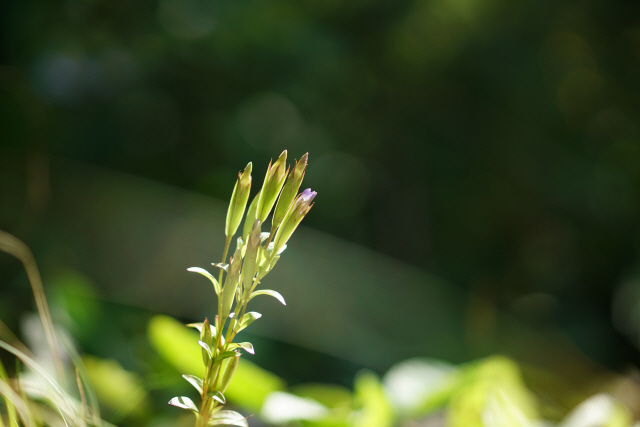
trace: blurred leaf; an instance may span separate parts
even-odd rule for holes
[[[172,398],[169,402],[169,405],[185,409],[190,410],[194,412],[199,412],[196,406],[190,398],[182,396],[180,397],[176,397]]]
[[[150,321],[148,327],[148,337],[155,350],[170,364],[175,367],[178,371],[202,377],[204,372],[204,368],[202,362],[201,350],[196,343],[200,339],[199,335],[176,320],[170,317],[162,315],[156,315]]]
[[[253,299],[255,296],[262,295],[269,295],[275,298],[279,301],[284,305],[286,305],[286,303],[284,299],[281,294],[276,291],[272,290],[259,290],[254,292],[253,292],[249,298],[249,300]]]
[[[247,424],[246,418],[239,413],[234,411],[228,410],[222,410],[212,415],[208,424],[210,426],[229,426],[248,427],[248,422]]]
[[[261,368],[242,357],[240,361],[233,378],[225,393],[227,399],[237,405],[253,412],[259,411],[268,395],[276,391],[282,391],[285,387],[284,381],[276,375]]]
[[[261,418],[271,424],[284,424],[300,420],[316,420],[321,419],[329,413],[328,409],[323,405],[313,399],[300,397],[289,393],[281,392],[274,392],[269,395],[264,403],[261,412]]]
[[[354,427],[389,427],[393,425],[393,420],[394,416],[391,405],[386,395],[383,387],[377,376],[373,373],[369,371],[361,371],[357,376],[355,382],[355,397],[356,403],[360,409],[354,420]]]
[[[142,384],[142,380],[138,374],[125,370],[116,360],[103,360],[93,356],[84,356],[82,359],[91,383],[99,400],[112,409],[121,417],[130,413],[137,415],[141,415],[148,412],[148,403],[146,400],[147,392]]]
[[[353,403],[353,395],[350,390],[342,386],[333,384],[308,383],[292,387],[290,391],[297,396],[301,397],[310,398],[330,408],[351,407]]]
[[[592,426],[613,427],[630,427],[632,424],[632,416],[630,410],[620,402],[609,395],[603,393],[592,396],[581,403],[565,417],[565,418],[557,427],[588,427]]]
[[[496,425],[505,425],[510,422],[515,426],[526,425],[539,417],[534,397],[524,384],[517,364],[508,358],[501,356],[493,356],[462,368],[463,372],[459,385],[453,392],[448,408],[448,419],[450,427],[484,427],[484,416],[490,416]]]
[[[422,358],[413,358],[394,365],[385,375],[383,381],[385,388],[394,407],[400,414],[408,416],[424,415],[436,408],[444,406],[448,400],[454,387],[456,376],[456,368],[451,364],[437,360]]]

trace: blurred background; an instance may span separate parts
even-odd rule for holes
[[[634,1],[530,2],[455,0],[142,0],[137,2],[92,0],[5,1],[0,8],[0,228],[25,241],[36,255],[56,320],[70,330],[81,352],[115,360],[160,393],[171,375],[153,377],[160,363],[146,337],[149,318],[159,312],[189,323],[212,315],[215,302],[210,287],[185,269],[220,261],[225,211],[238,172],[253,161],[254,191],[261,183],[269,161],[288,149],[290,162],[310,152],[305,185],[318,192],[316,203],[267,283],[287,298],[287,308],[270,301],[255,302],[264,317],[250,333],[258,354],[250,359],[292,384],[326,382],[351,387],[355,373],[366,367],[381,375],[396,362],[421,355],[458,364],[500,352],[525,365],[525,380],[552,401],[557,414],[614,377],[637,381],[640,358],[640,272],[638,265],[640,206],[640,4]],[[14,333],[25,333],[25,313],[33,310],[32,294],[19,261],[0,253],[0,318]],[[544,371],[552,378],[529,374]]]

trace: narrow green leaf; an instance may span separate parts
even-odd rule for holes
[[[196,388],[201,395],[202,393],[203,380],[200,378],[196,376],[192,375],[182,375],[185,380],[186,380]]]
[[[211,325],[206,317],[205,320],[203,324],[203,328],[201,332],[201,341],[205,342],[207,344],[211,347],[213,344],[213,335]]]
[[[235,356],[238,354],[234,351],[228,351],[224,352],[215,357],[214,362],[214,363],[218,363],[220,361],[225,359],[229,357]]]
[[[209,358],[213,358],[212,351],[208,344],[204,343],[204,342],[199,340],[198,343],[207,353],[209,357]]]
[[[238,343],[238,345],[246,351],[251,354],[255,354],[255,352],[254,348],[252,344],[248,342],[247,342]]]
[[[222,404],[226,404],[226,399],[222,392],[221,392],[217,390],[207,393],[207,397],[208,396]]]
[[[281,294],[276,291],[272,290],[259,290],[254,292],[250,295],[249,300],[250,300],[256,296],[261,295],[269,295],[275,298],[279,301],[284,305],[286,305],[286,303],[284,299]]]
[[[156,315],[150,321],[148,327],[148,334],[149,340],[153,347],[162,357],[166,361],[180,371],[189,374],[203,376],[204,372],[201,351],[195,344],[199,338],[199,334],[187,328],[184,324],[170,317],[161,315]],[[197,328],[197,323],[193,327]]]
[[[256,219],[256,210],[261,191],[254,197],[247,211],[243,228],[243,233],[242,237],[245,242],[247,241],[248,237],[252,230]]]
[[[217,295],[219,295],[221,291],[221,288],[219,283],[217,279],[206,270],[198,267],[193,267],[186,269],[189,271],[198,273],[206,277],[213,283],[214,289]]]
[[[226,272],[228,271],[229,264],[225,263],[212,263],[213,266],[220,268]]]
[[[201,333],[202,333],[202,331],[203,323],[201,322],[199,323],[194,323],[186,324],[185,326],[196,329]],[[216,336],[216,329],[214,325],[210,324],[211,334],[212,336]]]
[[[169,403],[169,405],[185,409],[190,410],[194,412],[199,412],[196,406],[193,401],[189,398],[184,396],[179,396],[181,397],[175,397],[171,399],[168,403]]]
[[[244,427],[248,427],[248,423],[245,417],[237,412],[229,410],[222,410],[212,415],[209,420],[208,425],[211,426],[227,426]]]
[[[255,352],[252,344],[248,342],[243,342],[241,343],[233,343],[229,344],[228,348],[232,349],[236,349],[241,348],[248,352],[252,354],[255,354]]]
[[[225,280],[220,299],[219,309],[221,333],[222,333],[223,327],[230,312],[232,307],[237,288],[239,285],[239,280],[242,263],[242,258],[239,250],[237,250],[231,258],[231,262],[228,274]]]
[[[241,331],[247,327],[256,320],[260,318],[262,316],[260,313],[256,312],[248,312],[243,316],[238,329],[238,332]]]

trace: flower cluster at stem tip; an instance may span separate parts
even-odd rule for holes
[[[287,155],[286,149],[275,162],[270,162],[262,187],[247,208],[252,182],[252,163],[239,173],[230,201],[225,224],[225,244],[221,262],[212,264],[220,269],[218,278],[205,269],[194,267],[187,269],[205,276],[212,282],[217,298],[217,313],[212,324],[207,318],[201,323],[186,325],[197,329],[201,333],[198,343],[202,349],[204,372],[203,378],[192,375],[182,375],[199,393],[202,403],[198,406],[189,398],[184,396],[172,398],[168,404],[192,411],[196,416],[196,427],[215,426],[233,426],[248,427],[246,419],[238,412],[222,409],[226,402],[224,394],[232,379],[243,350],[249,353],[254,353],[253,345],[248,342],[233,342],[236,335],[262,316],[259,312],[247,312],[248,301],[259,295],[270,295],[285,305],[285,299],[276,290],[256,289],[261,280],[271,271],[279,259],[293,233],[312,207],[317,193],[308,188],[298,194],[307,167],[308,153],[303,155],[291,168],[286,165]],[[233,255],[227,258],[232,241],[244,216],[244,225]],[[272,210],[271,226],[267,232],[262,232],[262,227]]]

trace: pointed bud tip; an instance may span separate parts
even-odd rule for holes
[[[312,201],[315,197],[317,194],[317,192],[316,191],[312,191],[309,187],[302,192],[300,196],[303,201],[307,202],[307,203]]]

